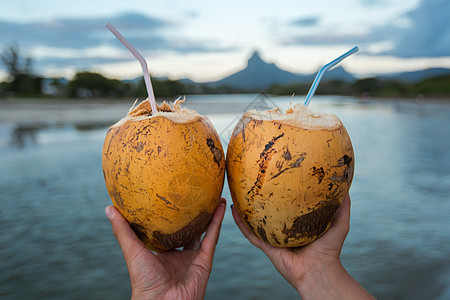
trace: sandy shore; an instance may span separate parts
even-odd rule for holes
[[[99,126],[108,126],[113,124],[125,116],[135,100],[86,99],[12,99],[10,100],[0,100],[0,125],[5,123],[19,124],[26,127],[36,127],[52,125]],[[238,115],[243,113],[246,109],[251,108],[266,109],[274,107],[275,103],[270,101],[279,99],[279,97],[267,97],[260,95],[250,94],[248,95],[202,95],[186,96],[186,102],[181,106],[195,110],[202,115],[223,114],[231,114]],[[375,104],[410,103],[433,105],[448,104],[450,101],[445,99],[371,99],[365,103]],[[353,97],[353,101],[359,100]],[[289,97],[282,97],[289,100]],[[269,105],[264,108],[265,104]]]
[[[0,101],[0,123],[39,124],[43,125],[50,124],[71,124],[104,125],[113,124],[126,115],[134,101],[122,100],[102,100],[100,99],[92,100],[33,100],[6,100]],[[244,101],[229,102],[211,101],[204,100],[200,101],[193,100],[185,102],[182,106],[194,110],[204,115],[230,113],[234,114],[243,112],[245,108],[249,103]]]

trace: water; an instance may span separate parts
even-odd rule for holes
[[[315,97],[310,105],[313,110],[332,113],[340,117],[352,138],[355,154],[355,176],[351,190],[352,204],[351,229],[342,253],[342,261],[349,272],[379,299],[450,299],[450,260],[448,256],[450,248],[450,183],[449,160],[450,102],[380,101],[360,102],[355,99],[332,97]],[[110,225],[104,214],[104,207],[111,203],[104,184],[101,166],[101,150],[106,127],[77,128],[68,124],[55,123],[19,130],[14,123],[0,121],[0,299],[127,299],[130,294],[128,273],[119,247],[111,231]],[[206,297],[211,299],[292,299],[298,296],[294,290],[278,273],[265,255],[246,240],[235,225],[228,207],[224,221]],[[207,114],[226,143],[229,132],[228,125],[237,119],[237,112],[216,113]],[[190,96],[187,102],[197,103],[198,110],[208,112],[206,101],[223,101],[231,98],[222,96],[196,97]],[[255,96],[233,96],[231,105],[244,107]],[[289,97],[272,98],[281,109],[288,107]],[[226,184],[222,195],[231,203],[230,193]]]

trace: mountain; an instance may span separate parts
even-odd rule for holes
[[[382,75],[378,76],[379,79],[392,79],[409,83],[416,83],[425,79],[440,76],[450,75],[450,69],[444,68],[429,68],[429,69],[407,72],[397,73]]]
[[[254,92],[263,91],[276,84],[282,86],[286,86],[293,83],[304,85],[311,85],[317,73],[309,74],[293,73],[282,69],[273,63],[265,62],[260,56],[259,52],[255,51],[248,60],[246,67],[224,78],[217,81],[200,83],[195,82],[187,78],[178,80],[191,88],[190,92],[197,93],[214,92],[218,89],[223,92],[223,88],[229,88],[244,91],[250,91]],[[438,76],[450,75],[450,69],[442,68],[430,68],[430,69],[408,72],[380,74],[375,76],[378,80],[385,81],[395,80],[397,81],[410,84],[419,82],[425,79]],[[358,80],[342,67],[338,66],[326,72],[322,79],[322,83],[329,81],[334,81],[338,80],[348,83],[353,83]]]
[[[340,80],[349,83],[354,82],[356,79],[353,75],[349,73],[342,67],[338,66],[328,71],[324,74],[322,79],[323,81]],[[311,76],[315,78],[315,74]],[[310,82],[312,83],[313,78]]]
[[[305,80],[305,78],[279,68],[275,64],[264,62],[257,51],[255,51],[248,61],[247,65],[244,69],[215,82],[209,84],[231,86],[241,88],[258,88],[260,89],[265,88],[273,84],[278,83],[288,84],[300,80]]]
[[[228,86],[245,89],[264,89],[269,87],[274,84],[278,84],[285,85],[296,82],[301,83],[312,83],[315,77],[315,74],[296,74],[281,69],[273,63],[268,63],[261,59],[259,54],[256,50],[249,59],[246,67],[243,69],[218,81],[206,83],[209,85],[218,86]],[[337,79],[349,82],[354,81],[355,78],[341,67],[336,68],[327,72],[323,79],[324,81]]]

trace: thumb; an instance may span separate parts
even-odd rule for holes
[[[232,209],[232,215],[236,224],[244,236],[248,239],[251,244],[260,249],[267,255],[272,247],[261,240],[252,232],[247,227],[237,211],[235,206],[233,205],[231,209]]]
[[[328,231],[330,232],[343,243],[350,229],[350,217],[351,201],[348,193],[344,198],[342,203],[336,214],[333,219],[330,227]]]
[[[136,235],[126,220],[116,208],[112,206],[107,206],[105,209],[105,213],[107,217],[111,223],[113,232],[121,247],[125,260],[128,264],[135,255],[136,251],[140,250],[145,247]]]

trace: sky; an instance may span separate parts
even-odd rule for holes
[[[146,59],[152,76],[174,79],[189,78],[198,82],[215,81],[244,68],[252,53],[257,49],[263,59],[293,73],[315,73],[321,66],[355,46],[359,47],[360,51],[340,63],[347,71],[358,77],[366,77],[378,74],[420,70],[432,67],[450,67],[450,0],[327,0],[305,1],[296,0],[280,1],[229,0],[225,1],[195,0],[188,1],[176,0],[143,1],[133,0],[112,1],[96,0],[59,1],[49,0],[0,1],[0,48],[2,52],[12,46],[18,46],[23,57],[32,57],[34,73],[47,77],[63,76],[69,79],[78,71],[100,72],[111,78],[130,79],[143,75],[140,64],[106,27],[107,22],[111,22]],[[6,80],[7,74],[4,64],[0,63],[0,80]]]

